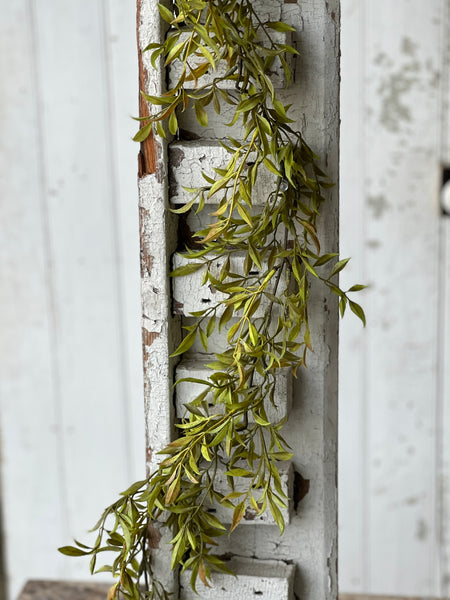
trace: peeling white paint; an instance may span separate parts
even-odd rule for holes
[[[204,355],[187,356],[182,360],[176,368],[176,377],[177,384],[175,390],[176,413],[178,417],[182,417],[186,415],[186,410],[183,405],[193,401],[204,389],[203,384],[185,381],[178,381],[184,378],[193,378],[207,380],[213,371],[204,365],[215,360],[214,355]],[[275,390],[274,399],[275,405],[268,399],[265,405],[267,416],[269,421],[274,423],[279,421],[289,415],[289,411],[292,404],[292,374],[288,368],[280,368],[275,373]],[[205,397],[205,401],[209,404],[208,408],[210,414],[217,414],[223,410],[222,406],[213,404],[212,392]],[[255,386],[261,380],[261,376],[256,373],[255,378]]]
[[[180,600],[242,600],[252,598],[266,600],[293,600],[293,589],[294,567],[279,561],[257,561],[239,557],[230,561],[227,566],[237,573],[237,579],[233,576],[221,573],[214,573],[212,585],[209,589],[198,583],[197,594],[191,590],[189,581],[191,573],[188,571],[181,575],[181,585]]]

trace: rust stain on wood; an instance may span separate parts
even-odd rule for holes
[[[143,353],[144,365],[146,364],[149,356],[149,349],[156,339],[160,337],[160,333],[156,332],[149,332],[144,326],[142,329],[142,333]]]
[[[139,93],[139,117],[148,117],[150,113],[147,103],[141,92],[146,92],[147,88],[147,75],[144,67],[140,42],[141,0],[137,0],[137,13],[136,26],[138,53]],[[139,178],[149,174],[153,174],[157,171],[156,162],[156,146],[153,132],[140,144],[140,150],[138,158],[138,174]]]

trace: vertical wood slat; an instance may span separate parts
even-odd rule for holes
[[[367,462],[366,504],[367,536],[358,538],[357,547],[363,544],[367,569],[367,583],[362,592],[401,594],[437,594],[438,588],[436,568],[438,548],[436,513],[436,435],[438,330],[441,317],[438,313],[439,209],[438,205],[439,153],[439,125],[438,121],[440,53],[439,28],[444,1],[437,0],[425,6],[422,2],[398,2],[360,3],[365,13],[365,46],[353,55],[362,54],[367,101],[363,104],[365,156],[364,198],[353,197],[354,205],[364,200],[366,216],[363,221],[365,249],[361,248],[370,289],[364,302],[368,317],[364,363],[367,375],[360,418],[365,419]],[[353,591],[349,563],[343,562],[341,585]],[[362,162],[356,160],[347,176],[357,195],[359,188],[352,182]],[[342,421],[341,437],[347,438],[352,432]],[[352,509],[346,508],[348,523],[353,516]],[[354,377],[354,366],[348,366],[350,377]]]
[[[371,365],[367,383],[368,417],[372,430],[369,440],[370,463],[369,540],[370,591],[397,594],[436,594],[435,581],[436,531],[435,526],[436,461],[435,440],[437,326],[438,242],[439,215],[437,182],[438,172],[438,114],[439,92],[436,76],[440,69],[439,26],[442,2],[436,0],[425,5],[421,1],[414,2],[414,11],[409,1],[368,3],[367,22],[370,26],[367,37],[367,109],[371,110],[366,129],[367,164],[371,166],[371,175],[366,184],[366,201],[371,211],[367,227],[368,240],[376,243],[367,249],[367,271],[374,289],[368,307],[370,313],[367,362]],[[418,288],[428,291],[424,297],[417,293]],[[405,582],[405,572],[411,574]]]
[[[439,364],[438,381],[440,395],[437,419],[438,439],[437,450],[439,454],[438,471],[439,496],[437,506],[439,517],[437,524],[439,545],[438,568],[439,583],[438,591],[441,597],[450,596],[450,216],[442,214],[440,228],[440,262],[439,313],[438,334],[439,338],[438,357]],[[441,105],[441,138],[440,142],[441,150],[441,162],[443,167],[450,168],[450,75],[449,71],[450,59],[450,3],[446,1],[442,4],[441,23],[441,46],[442,52],[441,61],[442,86]]]
[[[295,593],[304,597],[321,599],[335,597],[337,588],[336,573],[336,522],[337,338],[336,300],[314,290],[313,322],[315,354],[310,358],[310,369],[302,373],[296,389],[293,413],[286,428],[286,435],[295,451],[294,465],[297,470],[298,487],[304,475],[303,486],[307,487],[307,479],[311,480],[310,491],[281,539],[275,529],[256,527],[238,528],[228,541],[222,539],[219,549],[241,556],[254,557],[262,560],[273,557],[275,548],[277,560],[294,560],[298,574],[295,584]],[[295,25],[299,32],[296,41],[301,47],[302,58],[299,62],[297,83],[291,89],[283,91],[283,102],[293,102],[293,117],[303,129],[307,140],[320,155],[325,157],[326,167],[333,181],[338,181],[337,149],[338,143],[338,85],[339,5],[337,1],[323,3],[319,0],[306,4],[279,3],[282,20]],[[146,339],[151,342],[145,352],[146,381],[161,391],[157,403],[147,388],[149,443],[158,447],[170,439],[171,397],[165,388],[160,387],[159,376],[167,373],[167,344],[171,342],[167,331],[162,331],[160,318],[168,314],[164,270],[167,266],[167,257],[159,246],[161,231],[164,227],[166,194],[163,181],[158,181],[158,175],[165,172],[158,168],[155,175],[150,174],[141,178],[141,206],[144,210],[143,263],[144,345]],[[141,0],[141,48],[147,43],[160,38],[161,32],[154,29],[159,21],[154,0]],[[327,250],[334,250],[337,242],[338,206],[337,194],[334,189],[321,224]],[[204,140],[216,136],[224,129],[216,118],[212,128],[199,132]],[[160,372],[155,358],[150,356],[157,340],[162,344]],[[149,78],[150,94],[160,91],[161,81]],[[188,127],[183,121],[183,127],[196,132],[197,126],[189,120]],[[159,156],[165,159],[164,150],[156,146]],[[162,570],[163,554],[159,552],[160,560],[158,572]],[[263,5],[272,11],[275,4],[267,2]],[[154,209],[152,213],[148,210],[152,198]],[[153,231],[153,248],[149,251]],[[159,253],[155,261],[153,251]],[[299,488],[297,492],[298,502],[301,492]]]
[[[68,534],[66,507],[53,499],[63,496],[60,445],[58,394],[54,337],[54,310],[50,280],[47,218],[41,168],[40,144],[41,128],[36,95],[29,92],[37,83],[33,26],[29,1],[21,0],[2,6],[0,68],[2,108],[0,114],[2,133],[0,170],[2,234],[0,238],[1,320],[0,398],[2,502],[7,576],[10,597],[16,597],[22,583],[18,570],[27,573],[44,570],[59,538]],[[42,472],[45,468],[45,483],[26,474]],[[42,523],[52,523],[46,536],[42,536]],[[27,418],[38,401],[39,411]],[[27,177],[22,176],[26,166]],[[28,515],[40,515],[31,519]]]
[[[155,470],[159,461],[157,453],[173,439],[173,415],[172,390],[174,362],[170,357],[180,333],[171,312],[171,295],[168,274],[170,270],[170,258],[175,250],[177,229],[174,217],[169,211],[167,181],[167,142],[152,135],[141,145],[139,174],[139,199],[141,239],[141,278],[145,416],[146,422],[147,466],[149,474]],[[152,95],[160,95],[164,90],[164,69],[161,60],[156,70],[150,64],[150,54],[142,51],[151,42],[161,40],[164,35],[163,23],[160,18],[157,0],[137,0],[137,17],[139,64],[139,81],[141,90]],[[153,568],[165,590],[172,593],[178,594],[178,575],[170,569],[170,532],[160,529],[151,536],[155,542],[152,551]],[[148,114],[148,107],[141,102],[140,109],[141,116]]]
[[[113,153],[110,173],[114,180],[117,202],[116,242],[119,248],[118,264],[119,268],[118,286],[122,295],[121,306],[123,332],[122,336],[125,344],[122,366],[126,379],[126,389],[124,401],[129,412],[128,423],[128,451],[130,455],[130,481],[142,480],[145,469],[145,436],[142,361],[139,244],[139,210],[135,201],[137,190],[136,142],[131,141],[139,124],[130,117],[138,115],[138,67],[136,57],[136,15],[134,10],[120,0],[103,0],[108,21],[105,25],[107,32],[105,43],[110,72],[110,85],[109,92],[112,105],[112,115],[111,142]]]
[[[132,480],[142,478],[145,469],[141,399],[142,393],[138,311],[128,308],[132,302],[139,303],[139,273],[132,278],[130,266],[117,273],[117,264],[122,255],[125,264],[138,266],[137,213],[135,206],[135,144],[122,142],[131,137],[134,126],[129,116],[136,113],[135,15],[116,0],[73,5],[44,2],[18,2],[2,12],[2,104],[5,108],[2,149],[2,281],[6,283],[2,294],[1,329],[2,352],[1,403],[3,497],[10,598],[15,598],[24,579],[31,577],[87,578],[87,560],[67,559],[55,550],[74,536],[81,538],[102,509]],[[135,433],[131,445],[126,441],[125,421]],[[120,39],[110,40],[107,28],[120,32]],[[114,143],[121,139],[114,171]],[[117,300],[119,287],[127,294],[121,305]],[[131,376],[121,377],[127,360]],[[116,214],[114,223],[112,196],[115,189]]]
[[[38,55],[42,95],[43,153],[45,160],[46,193],[49,207],[49,224],[52,243],[53,278],[58,306],[58,368],[63,387],[60,398],[64,439],[63,454],[70,527],[74,534],[84,530],[94,515],[111,501],[111,495],[127,484],[129,463],[128,452],[122,432],[122,422],[126,420],[120,359],[119,308],[117,302],[116,265],[114,255],[114,235],[111,205],[111,179],[108,142],[108,101],[102,43],[103,19],[100,2],[89,6],[85,3],[54,5],[52,1],[40,2],[36,15],[39,44]],[[86,490],[95,490],[95,506],[86,504]],[[71,25],[67,30],[60,27],[66,18]],[[97,235],[101,222],[103,235]],[[85,437],[80,449],[80,434]],[[99,481],[98,464],[103,475]],[[80,461],[81,447],[85,458]]]
[[[367,488],[365,479],[367,471],[367,432],[365,388],[365,357],[367,333],[356,319],[348,316],[340,323],[339,346],[340,357],[339,384],[339,586],[345,591],[367,591]],[[364,70],[365,50],[363,45],[365,29],[365,3],[358,0],[342,0],[341,112],[340,185],[340,251],[342,257],[353,257],[346,268],[340,275],[341,284],[345,290],[356,282],[365,283],[367,279],[364,266],[366,207],[364,202],[365,164],[363,125],[365,119],[364,102]],[[366,305],[367,297],[364,293],[361,297],[362,306]]]
[[[296,566],[295,593],[298,597],[319,598],[334,598],[337,589],[336,572],[336,445],[337,423],[337,318],[335,299],[314,288],[312,300],[312,324],[314,353],[309,358],[309,368],[300,372],[295,387],[292,411],[284,433],[294,451],[296,511],[289,526],[281,538],[278,530],[256,526],[238,527],[229,538],[224,536],[219,542],[218,552],[265,560],[276,557],[280,561],[293,561]],[[320,1],[309,3],[280,3],[281,20],[295,26],[298,32],[294,39],[302,55],[296,66],[297,78],[291,88],[279,92],[284,104],[292,104],[292,117],[316,152],[324,158],[324,165],[333,181],[338,181],[337,149],[338,145],[338,61],[339,39],[339,2],[329,2],[325,5]],[[331,194],[320,221],[325,251],[335,250],[337,244],[338,198],[336,188]],[[216,119],[211,118],[208,128],[202,131],[185,112],[183,116],[183,128],[196,132],[206,140],[227,135],[229,131]],[[273,11],[275,5],[264,3]]]

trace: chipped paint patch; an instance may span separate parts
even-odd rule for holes
[[[368,205],[372,210],[374,218],[380,219],[390,207],[390,205],[385,197],[381,194],[375,196],[369,196],[367,202]]]
[[[401,47],[401,51],[405,54],[410,56],[414,56],[417,48],[417,44],[410,38],[406,36],[402,39]]]
[[[421,64],[416,57],[416,45],[410,38],[405,36],[401,42],[400,49],[402,54],[408,58],[406,63],[398,67],[392,72],[381,77],[381,82],[377,91],[381,98],[381,107],[379,119],[380,124],[391,132],[396,132],[400,131],[402,123],[410,123],[412,120],[412,112],[405,100],[405,96],[409,93],[414,86],[420,82],[418,75],[423,70]],[[385,71],[393,70],[394,66],[393,60],[382,51],[374,58],[374,63]]]

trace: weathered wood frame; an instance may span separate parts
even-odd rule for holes
[[[313,300],[312,321],[314,353],[309,360],[309,369],[299,376],[294,389],[292,414],[286,427],[286,435],[294,450],[295,485],[294,495],[295,514],[283,537],[264,527],[239,528],[223,547],[238,557],[266,560],[274,558],[296,566],[296,577],[292,596],[319,600],[337,597],[336,557],[337,549],[336,498],[337,494],[337,302],[323,290],[315,287],[311,292]],[[172,298],[168,275],[171,255],[176,248],[175,227],[168,203],[168,151],[166,141],[151,136],[141,146],[139,180],[140,204],[144,365],[148,458],[148,467],[151,472],[157,463],[156,452],[169,442],[173,434],[173,398],[172,385],[174,365],[169,356],[180,333],[179,319],[172,311]],[[280,2],[281,18],[296,27],[299,34],[296,40],[302,55],[297,65],[297,81],[283,95],[284,102],[293,104],[291,111],[309,143],[324,159],[324,165],[333,181],[338,182],[339,72],[339,1],[313,0],[309,2]],[[162,65],[156,72],[149,63],[149,56],[142,52],[146,45],[164,35],[157,8],[158,0],[138,0],[138,33],[141,89],[155,96],[163,90]],[[336,251],[338,244],[338,186],[332,190],[320,225],[325,243],[324,251]],[[170,572],[169,553],[157,532],[153,532],[154,558],[157,571],[169,590],[178,591],[177,576]],[[148,106],[141,100],[141,116],[148,114]],[[238,578],[234,593],[236,598],[240,597]]]

